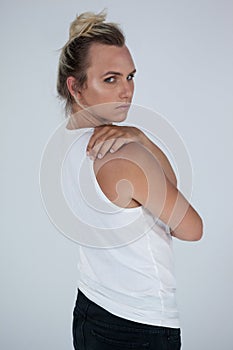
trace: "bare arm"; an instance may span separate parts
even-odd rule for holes
[[[192,241],[199,240],[202,235],[202,220],[196,211],[170,180],[169,180],[159,162],[152,153],[138,143],[129,143],[113,154],[108,154],[101,160],[97,159],[94,164],[97,180],[106,196],[116,204],[125,208],[132,199],[147,208],[155,217],[159,217],[164,223],[171,227],[174,236],[180,239]]]
[[[165,174],[169,180],[173,185],[177,187],[177,180],[174,172],[171,165],[166,156],[157,145],[155,145],[143,132],[140,136],[140,144],[144,146],[146,149],[150,151],[160,164],[163,169]]]
[[[89,141],[87,148],[88,153],[93,157],[93,159],[99,158],[103,158],[109,151],[114,153],[118,150],[124,145],[133,142],[139,143],[144,146],[147,150],[153,154],[155,158],[159,161],[166,175],[171,182],[177,187],[177,180],[174,172],[166,156],[159,147],[154,144],[141,130],[135,127],[130,126],[108,125],[104,125],[102,126],[96,127],[92,136]]]

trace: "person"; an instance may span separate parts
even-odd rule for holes
[[[106,14],[86,12],[80,15],[71,23],[69,40],[62,49],[59,61],[57,85],[58,94],[66,102],[65,109],[69,117],[66,127],[67,132],[74,131],[84,138],[70,155],[71,159],[65,180],[72,203],[77,203],[84,214],[88,212],[87,203],[73,192],[74,183],[71,164],[80,164],[82,159],[87,158],[92,162],[95,179],[86,177],[86,187],[90,186],[92,181],[96,181],[98,189],[106,201],[121,209],[118,213],[111,215],[110,224],[106,215],[102,213],[101,221],[115,227],[126,216],[143,213],[139,218],[141,227],[145,227],[148,216],[153,217],[153,227],[149,227],[138,239],[122,246],[104,249],[79,245],[80,252],[79,261],[80,278],[77,298],[73,313],[73,347],[78,350],[137,349],[181,349],[181,334],[176,299],[176,290],[173,264],[172,237],[193,242],[201,238],[203,229],[202,219],[196,211],[177,188],[176,176],[168,159],[164,153],[141,129],[134,126],[118,125],[126,119],[133,98],[134,88],[135,63],[125,42],[125,38],[118,25],[106,22]],[[94,211],[89,216],[98,220],[99,210]]]

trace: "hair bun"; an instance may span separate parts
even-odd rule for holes
[[[106,13],[103,11],[98,14],[96,14],[92,12],[86,12],[76,17],[76,19],[72,22],[70,26],[69,37],[69,41],[73,40],[73,39],[81,36],[86,37],[91,36],[91,34],[93,26],[98,25],[104,22],[106,18]]]

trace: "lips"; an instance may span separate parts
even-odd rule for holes
[[[116,109],[129,109],[130,107],[130,103],[126,103],[128,104],[123,104],[116,107]]]

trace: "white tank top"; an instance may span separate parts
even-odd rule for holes
[[[87,225],[87,232],[80,232],[79,257],[79,266],[80,277],[78,287],[88,298],[111,313],[120,317],[145,324],[177,328],[179,327],[179,318],[176,301],[176,287],[173,269],[174,265],[173,258],[172,239],[169,227],[160,220],[155,218],[144,207],[128,208],[120,208],[113,204],[104,194],[98,184],[93,168],[93,161],[86,156],[86,147],[94,128],[84,128],[75,130],[66,130],[66,138],[73,137],[74,142],[67,153],[63,163],[62,172],[62,183],[63,193],[70,208],[79,220]]]

